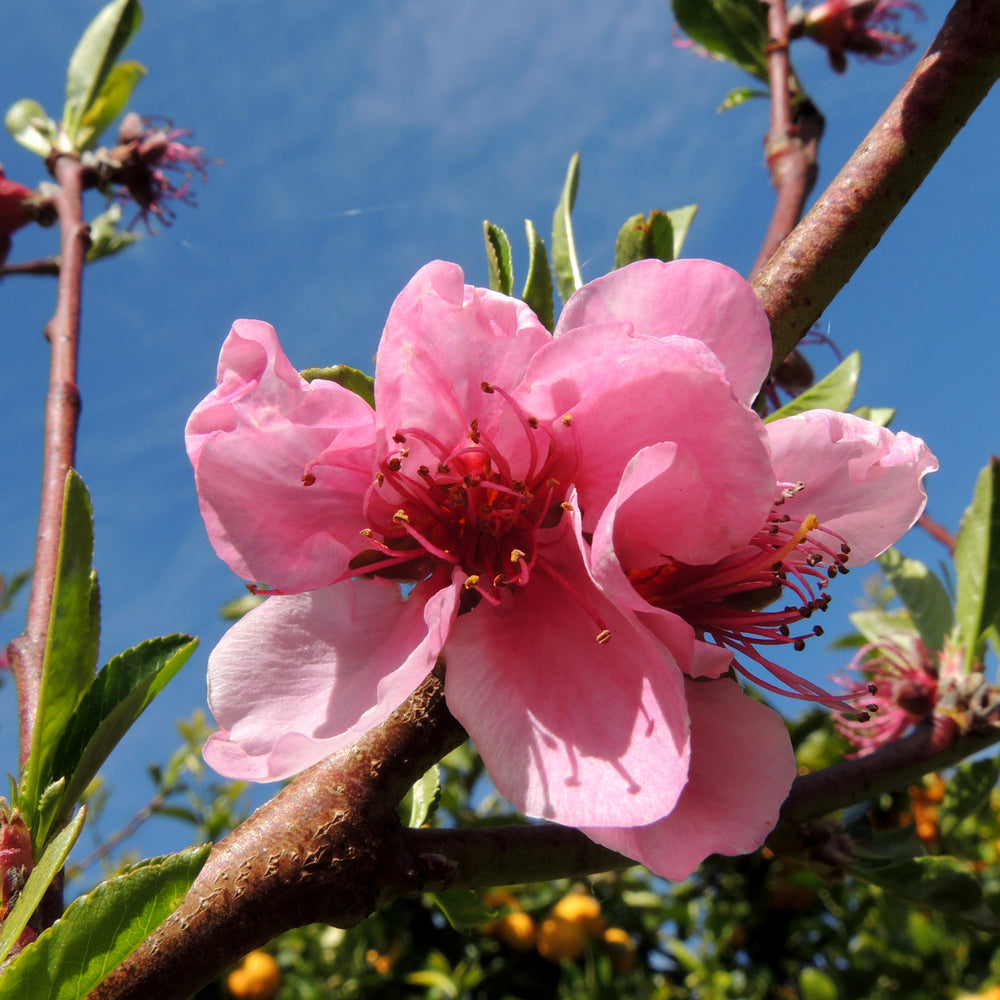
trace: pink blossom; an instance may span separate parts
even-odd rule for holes
[[[821,628],[802,623],[829,605],[828,584],[851,565],[866,563],[894,543],[920,517],[926,498],[921,479],[938,464],[923,442],[904,433],[893,433],[849,414],[816,410],[758,425],[760,445],[755,453],[748,437],[744,460],[724,466],[729,476],[711,481],[698,476],[690,457],[669,440],[636,450],[594,527],[589,555],[595,580],[616,603],[637,613],[652,631],[675,629],[678,616],[695,629],[704,647],[698,667],[714,677],[732,667],[770,691],[821,702],[844,711],[858,711],[857,699],[868,695],[866,686],[845,698],[832,695],[772,660],[771,650],[788,644],[800,650]],[[592,282],[568,304],[560,321],[581,327],[662,312],[649,272],[662,265],[644,262]],[[735,387],[760,385],[768,366],[759,353],[770,341],[766,314],[748,302],[739,332],[742,348],[727,355],[727,375]],[[712,419],[693,409],[692,420]]]
[[[336,383],[301,380],[266,323],[238,320],[222,348],[218,387],[194,410],[186,431],[202,512],[215,550],[237,573],[276,594],[230,629],[209,659],[210,704],[221,727],[205,747],[206,760],[224,775],[255,780],[282,779],[341,749],[392,713],[443,658],[448,706],[472,737],[499,791],[527,814],[577,826],[669,877],[684,877],[710,852],[740,853],[760,845],[794,776],[794,761],[781,717],[743,695],[725,673],[733,652],[701,640],[683,616],[650,609],[622,571],[608,583],[615,539],[628,566],[658,561],[667,538],[674,556],[696,566],[724,560],[758,532],[777,493],[771,440],[750,405],[767,369],[771,348],[761,307],[749,286],[733,271],[708,261],[641,261],[581,290],[568,304],[552,337],[522,302],[465,284],[458,266],[436,261],[416,274],[392,306],[378,352],[374,409]],[[901,521],[890,499],[898,487],[887,479],[885,502],[872,501],[869,518]],[[831,473],[830,503],[856,501],[838,470]],[[627,537],[610,529],[607,510],[629,529]]]

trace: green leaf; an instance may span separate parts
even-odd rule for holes
[[[814,967],[803,967],[799,975],[799,991],[798,996],[803,1000],[838,1000],[838,991],[835,983],[827,974]]]
[[[911,619],[925,645],[932,650],[942,650],[946,636],[951,632],[954,623],[951,605],[947,592],[938,577],[924,563],[905,557],[895,549],[890,549],[877,558],[889,582],[909,613]]]
[[[91,244],[86,256],[87,264],[117,253],[140,239],[139,233],[125,232],[118,229],[122,213],[121,204],[114,203],[90,222]]]
[[[318,367],[306,369],[299,373],[308,382],[318,379],[332,381],[350,390],[374,407],[375,403],[374,390],[374,378],[359,370],[343,364],[324,368]]]
[[[40,903],[47,889],[64,864],[83,827],[86,810],[81,808],[72,821],[52,840],[31,872],[25,885],[12,910],[4,921],[0,935],[0,964],[5,960]],[[15,996],[6,992],[6,977],[0,977],[0,991],[1,995]],[[41,993],[25,993],[16,995],[26,996],[41,996]]]
[[[48,1000],[80,1000],[93,990],[144,940],[175,910],[189,889],[208,856],[210,845],[205,845],[162,858],[144,862],[121,875],[103,883],[87,895],[72,902],[61,918],[15,958],[0,977],[0,995],[12,997],[44,997]]]
[[[674,16],[683,31],[695,42],[713,56],[737,66],[768,84],[766,48],[769,40],[765,7],[756,0],[672,0]]]
[[[146,68],[137,61],[132,60],[114,65],[99,92],[81,121],[81,126],[77,134],[77,142],[80,149],[91,148],[99,137],[124,110],[135,88],[147,73]]]
[[[429,894],[453,928],[462,932],[480,927],[496,917],[496,911],[485,904],[477,894],[470,890],[447,890]]]
[[[979,475],[971,504],[963,516],[956,541],[955,558],[957,585],[955,613],[960,639],[966,649],[966,668],[970,669],[980,655],[984,635],[1000,621],[1000,505],[995,499],[1000,488],[1000,460],[994,457]]]
[[[859,351],[854,351],[829,374],[776,411],[765,418],[765,423],[810,410],[822,408],[843,412],[847,410],[856,393],[861,367],[861,357]]]
[[[142,24],[142,12],[138,0],[114,0],[104,7],[86,29],[71,58],[67,74],[66,101],[63,118],[64,130],[76,149],[83,148],[79,134],[80,125],[92,109],[119,56]]]
[[[889,427],[896,414],[896,409],[887,407],[870,407],[864,406],[851,411],[854,415],[882,427]]]
[[[544,242],[530,220],[526,220],[525,225],[529,250],[528,276],[521,297],[531,308],[541,323],[551,332],[554,328],[554,305],[553,282],[547,251]]]
[[[667,211],[666,214],[671,223],[674,241],[673,252],[673,259],[679,259],[690,228],[699,209],[698,203],[689,205]]]
[[[57,745],[52,762],[52,776],[66,776],[67,784],[63,797],[63,812],[69,809],[83,793],[113,749],[154,698],[176,674],[197,648],[198,640],[188,635],[174,635],[146,641],[112,659],[100,672],[69,721]]]
[[[100,624],[99,593],[96,577],[91,568],[94,546],[92,506],[86,486],[75,470],[69,470],[65,483],[58,569],[43,665],[33,742],[17,803],[29,827],[34,828],[35,811],[39,793],[53,777],[51,760],[56,744],[78,704],[92,682],[97,661]]]
[[[219,616],[226,620],[238,620],[265,601],[266,596],[248,593],[228,602],[219,609]]]
[[[565,302],[583,283],[576,249],[571,216],[575,201],[579,179],[580,153],[575,153],[571,159],[561,196],[554,215],[553,224],[553,261],[556,283],[561,299]]]
[[[28,99],[22,99],[13,104],[7,112],[5,118],[6,128],[17,142],[39,156],[47,158],[56,143],[58,136],[58,124],[48,117],[44,109],[38,102]]]
[[[719,113],[726,112],[744,104],[753,99],[758,98],[769,98],[769,91],[763,90],[747,86],[732,89],[725,97],[717,109]]]
[[[513,287],[513,278],[511,245],[506,233],[499,227],[484,219],[483,225],[488,263],[490,288],[506,295],[511,295]]]
[[[441,774],[440,767],[436,764],[431,768],[411,787],[410,812],[406,825],[411,828],[420,828],[436,810],[441,797]]]
[[[951,856],[924,856],[884,865],[864,865],[854,862],[847,868],[850,875],[878,886],[909,903],[934,909],[970,928],[995,934],[1000,930],[1000,918],[984,904],[982,888],[963,862]]]
[[[943,838],[951,835],[962,821],[977,812],[990,801],[992,791],[1000,778],[1000,759],[993,758],[959,764],[948,779],[940,815],[940,828]]]
[[[666,261],[674,260],[675,242],[672,223],[668,214],[659,210],[654,210],[648,217],[638,214],[629,218],[622,227],[616,240],[615,259],[615,267],[620,268],[639,260],[654,258]]]
[[[887,611],[874,609],[850,613],[849,617],[852,623],[861,634],[866,642],[870,643],[879,644],[894,632],[904,632],[912,634],[916,629],[907,611],[903,610],[897,610]]]

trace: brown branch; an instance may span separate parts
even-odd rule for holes
[[[953,557],[956,544],[956,535],[925,512],[918,521],[918,525],[929,535],[944,546]]]
[[[770,92],[770,127],[765,141],[766,161],[777,198],[771,221],[750,274],[755,276],[799,221],[806,201],[816,181],[818,149],[825,123],[823,117],[809,99],[797,98],[793,112],[793,80],[788,52],[788,20],[784,0],[771,0],[768,11],[768,26],[770,41],[767,52]]]
[[[752,281],[771,320],[774,349],[773,372],[804,335],[874,247],[1000,75],[1000,2],[996,0],[958,0],[932,45],[881,119],[811,210]]]
[[[81,403],[77,380],[77,371],[83,267],[90,242],[89,229],[83,220],[81,169],[77,160],[64,156],[57,158],[52,169],[60,188],[52,197],[59,216],[62,267],[59,271],[56,309],[44,332],[51,345],[50,377],[46,413],[40,516],[26,629],[8,645],[8,658],[17,684],[19,704],[20,756],[22,768],[30,752],[58,561],[66,474],[74,466],[77,432]]]
[[[0,267],[0,278],[12,275],[58,276],[61,264],[60,258],[56,256],[10,264],[6,264]]]

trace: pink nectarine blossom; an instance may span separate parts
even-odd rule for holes
[[[744,343],[741,330],[759,304],[738,274],[712,262],[688,261],[646,270],[641,280],[658,284],[657,315],[583,325],[561,323],[552,337],[522,302],[465,284],[459,267],[437,261],[423,268],[400,294],[389,316],[378,353],[375,410],[338,384],[300,379],[266,323],[238,320],[222,349],[218,387],[193,412],[186,432],[203,515],[217,553],[242,577],[266,584],[274,595],[231,628],[209,659],[210,702],[221,728],[204,748],[207,761],[225,775],[260,780],[283,778],[342,748],[392,713],[442,658],[448,705],[476,743],[499,790],[525,813],[585,828],[646,828],[675,813],[686,842],[676,861],[663,861],[642,837],[626,846],[631,855],[673,878],[687,874],[711,851],[738,853],[760,844],[795,774],[789,739],[780,717],[743,695],[731,679],[689,682],[684,675],[720,674],[719,655],[676,615],[652,632],[602,591],[589,572],[588,541],[633,455],[668,441],[691,489],[674,516],[697,518],[707,494],[718,506],[685,548],[691,556],[721,552],[753,525],[744,512],[748,496],[759,506],[770,494],[768,449],[760,420],[746,404],[756,390],[735,360],[748,351],[766,367],[767,343]],[[755,751],[723,760],[715,736],[719,726],[742,735]],[[752,788],[754,794],[728,797],[733,788]]]

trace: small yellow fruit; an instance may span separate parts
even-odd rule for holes
[[[534,920],[529,914],[519,911],[508,914],[496,921],[492,934],[505,945],[515,951],[529,951],[535,946],[537,931]]]
[[[553,907],[551,913],[553,917],[581,926],[586,934],[593,939],[599,938],[603,932],[606,925],[601,915],[601,904],[595,897],[582,893],[572,893],[559,900]]]
[[[261,949],[248,954],[239,967],[230,974],[227,980],[227,986],[232,996],[238,1000],[272,1000],[281,985],[281,976],[279,967],[273,956]]]
[[[608,950],[612,966],[616,974],[624,975],[632,971],[636,963],[636,946],[628,932],[621,928],[611,927],[604,931],[602,939]]]
[[[581,957],[585,949],[587,936],[585,928],[579,923],[572,922],[556,916],[550,916],[545,919],[538,928],[537,947],[539,954],[550,961],[557,962],[565,960],[575,960]]]

